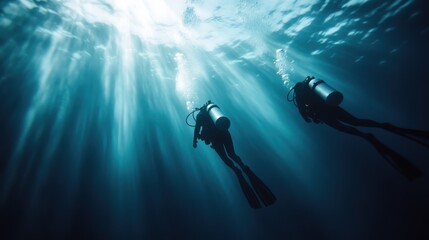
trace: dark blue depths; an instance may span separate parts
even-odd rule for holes
[[[286,100],[288,86],[284,85],[275,62],[277,49],[286,49],[290,66],[283,69],[291,82],[302,81],[307,74],[321,77],[343,93],[345,98],[341,106],[357,116],[410,128],[429,130],[428,96],[429,36],[428,9],[424,1],[310,1],[306,4],[288,3],[290,7],[264,12],[269,7],[255,1],[232,1],[242,25],[225,26],[221,6],[214,8],[213,20],[204,19],[201,8],[217,4],[209,1],[190,1],[176,10],[184,29],[214,26],[212,31],[223,40],[187,37],[187,41],[153,40],[151,35],[132,31],[116,22],[102,22],[87,18],[78,21],[71,14],[72,4],[38,1],[9,1],[1,3],[0,42],[0,239],[425,239],[429,239],[429,196],[428,191],[429,149],[396,135],[378,129],[362,128],[402,155],[424,172],[425,176],[410,182],[384,160],[366,140],[334,130],[324,124],[308,124],[302,119],[294,105]],[[275,193],[277,201],[274,205],[256,210],[250,208],[233,173],[210,147],[201,142],[196,149],[192,148],[193,129],[185,125],[185,117],[193,107],[198,107],[209,99],[214,100],[231,120],[231,132],[236,152]],[[113,16],[117,9],[114,4],[101,1],[95,5]],[[252,26],[256,22],[264,22],[271,27],[261,26]],[[241,33],[228,38],[229,31]]]

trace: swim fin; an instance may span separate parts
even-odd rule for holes
[[[237,170],[236,173],[237,177],[238,177],[241,188],[245,196],[248,201],[250,206],[253,208],[260,208],[262,207],[256,195],[248,183],[247,183],[240,170]]]
[[[385,123],[383,128],[391,132],[406,138],[422,145],[429,148],[429,144],[422,141],[421,139],[424,139],[429,140],[429,131],[420,130],[403,128],[397,127],[393,125],[386,123]]]
[[[250,180],[251,184],[259,197],[265,206],[268,206],[274,204],[276,200],[277,200],[275,196],[271,191],[263,182],[260,178],[256,176],[253,172],[248,166],[244,166],[243,169],[246,174]]]
[[[403,175],[411,181],[416,179],[422,176],[424,174],[420,170],[404,157],[398,153],[383,144],[373,137],[367,139],[373,144],[373,145],[382,157],[390,164],[399,171]]]

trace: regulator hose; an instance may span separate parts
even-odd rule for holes
[[[290,89],[287,95],[287,101],[289,102],[293,102],[295,106],[297,106],[296,99],[296,94],[294,90],[296,88],[294,87]],[[290,96],[293,91],[292,98],[291,97],[291,96]]]
[[[188,114],[185,120],[187,125],[191,127],[195,127],[195,125],[193,125],[189,124],[188,120],[191,115],[192,115],[193,118],[196,123],[196,119],[194,114],[195,112],[200,110],[200,108],[195,108],[193,111]]]

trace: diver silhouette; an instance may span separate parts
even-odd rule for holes
[[[201,107],[194,110],[191,114],[198,110],[199,112],[195,120],[196,121],[193,140],[193,147],[196,148],[198,139],[202,140],[208,145],[210,144],[226,165],[232,169],[237,177],[242,190],[251,207],[254,208],[261,208],[262,206],[258,199],[266,206],[273,204],[276,200],[276,198],[269,188],[265,185],[261,179],[257,177],[249,167],[245,165],[239,156],[235,152],[230,132],[228,130],[230,124],[229,119],[224,116],[218,107],[218,106],[209,101]],[[250,181],[251,187],[248,183],[243,175],[241,169],[244,172]],[[234,163],[235,162],[240,167],[237,167]]]
[[[422,172],[404,157],[378,140],[375,136],[369,133],[358,130],[356,126],[379,128],[384,129],[428,147],[429,145],[418,138],[429,139],[429,132],[425,131],[398,127],[388,123],[381,123],[371,120],[358,118],[349,113],[338,105],[342,100],[342,94],[334,90],[322,80],[317,80],[313,77],[308,77],[302,82],[298,82],[291,90],[288,95],[288,101],[293,101],[298,108],[299,112],[306,122],[323,123],[342,132],[361,137],[371,143],[375,148],[379,154],[406,177],[410,180],[415,179],[422,175]],[[293,89],[294,93],[292,99],[289,99],[289,95]],[[318,90],[316,85],[320,85]]]

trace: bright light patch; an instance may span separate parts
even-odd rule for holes
[[[354,6],[357,5],[361,5],[367,2],[369,0],[350,0],[342,6],[344,7],[342,8]]]

